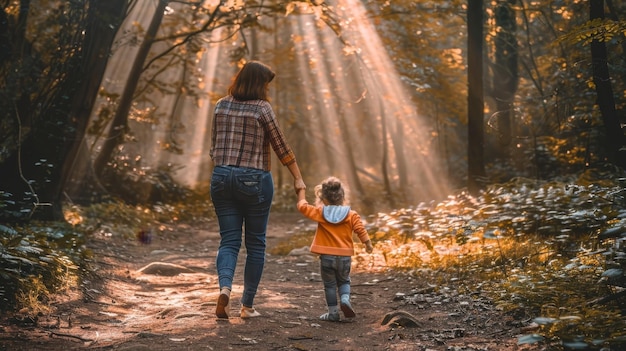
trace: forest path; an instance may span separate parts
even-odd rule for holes
[[[354,321],[327,322],[317,319],[326,310],[317,257],[305,253],[283,256],[268,255],[263,277],[255,304],[262,317],[243,320],[239,316],[244,251],[240,256],[231,299],[230,320],[217,320],[214,315],[218,289],[214,262],[219,242],[219,234],[215,221],[198,228],[182,225],[165,229],[147,245],[116,235],[96,235],[90,239],[95,275],[83,284],[84,295],[77,291],[59,297],[54,304],[56,311],[48,316],[40,316],[36,324],[26,325],[7,319],[0,324],[0,350],[247,350],[430,350],[461,351],[498,350],[507,351],[536,349],[531,345],[516,345],[523,323],[499,312],[480,291],[468,291],[460,281],[442,283],[433,281],[433,277],[418,277],[384,268],[383,256],[375,250],[373,254],[360,253],[353,259],[352,284],[352,302],[357,314]],[[268,230],[268,249],[288,237],[302,217],[297,213],[272,213]],[[411,314],[415,321],[394,317],[389,323],[381,324],[386,313],[404,311]]]

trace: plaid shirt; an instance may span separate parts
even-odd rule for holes
[[[229,95],[221,99],[216,103],[212,128],[212,139],[210,155],[216,166],[227,165],[260,169],[270,171],[271,166],[270,151],[270,145],[283,165],[287,166],[295,162],[295,155],[287,143],[284,135],[278,125],[277,119],[269,102],[262,100],[239,101]]]

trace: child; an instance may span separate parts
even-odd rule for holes
[[[355,318],[355,313],[350,303],[350,279],[351,257],[354,253],[353,232],[356,233],[361,242],[365,244],[367,253],[373,252],[373,247],[359,214],[345,204],[345,193],[341,181],[334,177],[330,177],[315,187],[316,206],[310,205],[305,199],[305,189],[297,190],[298,201],[297,208],[302,214],[318,223],[317,229],[310,249],[312,253],[320,254],[321,276],[323,281],[328,312],[320,316],[320,320],[331,321],[340,321],[339,307],[347,318]],[[341,299],[338,307],[337,291]]]

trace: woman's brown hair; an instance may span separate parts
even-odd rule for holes
[[[261,99],[262,100],[268,100],[267,92],[268,94],[268,84],[272,81],[276,74],[266,65],[257,61],[248,61],[242,68],[236,76],[232,84],[229,88],[228,93],[234,97],[235,99],[244,101]]]

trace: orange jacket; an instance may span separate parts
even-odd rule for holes
[[[360,241],[364,243],[369,240],[368,234],[358,213],[347,206],[322,206],[318,207],[311,205],[305,200],[300,200],[297,204],[298,210],[306,217],[318,223],[317,229],[312,243],[310,249],[312,253],[342,256],[352,256],[354,252],[353,233],[356,233]]]

